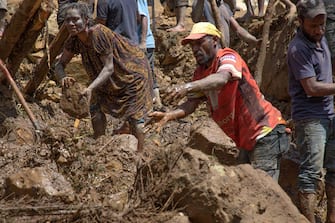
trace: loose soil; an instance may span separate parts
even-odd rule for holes
[[[141,180],[143,167],[153,162],[155,168],[159,170],[171,165],[171,160],[176,160],[180,151],[185,148],[189,140],[192,125],[208,118],[207,108],[204,104],[193,114],[184,119],[168,123],[159,133],[152,126],[148,126],[144,154],[139,154],[126,148],[121,148],[124,143],[121,139],[112,137],[113,131],[121,125],[122,121],[108,116],[108,128],[105,136],[94,141],[90,120],[85,111],[70,111],[66,109],[66,99],[80,100],[76,94],[70,96],[64,92],[65,100],[60,86],[53,81],[51,74],[41,85],[33,98],[28,98],[30,108],[45,130],[42,135],[35,131],[26,113],[11,89],[4,85],[0,85],[0,168],[0,218],[5,222],[166,222],[183,212],[168,203],[169,194],[166,199],[154,196],[168,190],[168,181],[165,177],[152,176],[153,182],[144,184]],[[179,33],[170,33],[165,30],[175,24],[175,17],[166,15],[159,1],[155,1],[156,12],[154,36],[156,40],[155,63],[155,71],[161,90],[164,104],[164,90],[169,86],[190,81],[195,66],[195,62],[190,48],[181,46],[180,40],[187,35],[192,25],[191,18],[187,16],[187,31]],[[264,94],[273,104],[281,110],[286,119],[290,118],[289,99],[287,95],[287,87],[285,54],[288,42],[293,34],[294,24],[288,25],[285,19],[284,12],[278,5],[277,13],[272,24],[269,45],[269,50],[264,69],[265,73],[261,87]],[[40,195],[34,196],[10,193],[6,187],[6,179],[24,168],[35,168],[46,167],[63,175],[73,188],[74,193],[59,197]],[[21,66],[16,79],[19,86],[23,87],[29,79],[38,59],[43,55],[43,41],[36,43],[36,49],[32,54]],[[240,41],[236,35],[232,34],[232,48],[239,52],[249,65],[252,73],[255,69],[259,48]],[[68,75],[75,77],[81,85],[87,84],[87,78],[80,62],[80,57],[75,57],[67,68]],[[295,189],[296,166],[292,162],[292,168],[284,171],[291,174],[289,179],[284,180],[282,185],[296,204]],[[254,20],[250,23],[243,24],[250,32],[260,38],[263,24],[262,20]],[[49,20],[49,31],[51,36],[56,34],[57,30],[54,13]],[[318,214],[320,219],[324,219],[324,201],[321,195]],[[11,15],[20,1],[9,1]],[[80,118],[79,127],[74,126],[76,118]],[[236,192],[235,196],[240,196],[241,201],[246,198]],[[170,105],[165,104],[165,109],[172,109]],[[252,182],[245,187],[252,187]],[[259,195],[262,200],[267,198]],[[270,218],[264,221],[271,222]],[[170,163],[166,164],[167,159]]]

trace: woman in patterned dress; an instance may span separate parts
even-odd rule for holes
[[[81,94],[87,97],[91,104],[90,108],[91,118],[95,138],[105,134],[106,124],[106,113],[118,118],[125,118],[126,122],[130,124],[131,133],[137,137],[138,141],[138,150],[142,152],[144,137],[143,127],[148,114],[152,109],[152,86],[148,61],[143,51],[138,47],[130,42],[125,38],[106,27],[100,24],[90,26],[90,11],[87,4],[79,2],[69,4],[65,10],[65,25],[71,36],[66,43],[61,57],[56,65],[56,74],[63,87],[69,87],[75,80],[71,77],[67,77],[65,73],[65,68],[75,54],[80,54],[82,58],[82,62],[87,73],[91,81],[90,85]]]

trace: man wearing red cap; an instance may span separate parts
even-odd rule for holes
[[[189,36],[182,40],[183,45],[188,44],[191,46],[193,53],[198,65],[194,73],[193,81],[182,85],[178,85],[172,88],[166,101],[179,100],[187,95],[187,101],[181,105],[175,110],[167,112],[155,112],[150,115],[159,120],[158,127],[164,125],[167,121],[184,117],[194,112],[197,107],[201,102],[206,101],[209,105],[211,117],[221,128],[228,136],[232,138],[240,149],[240,157],[243,158],[243,162],[248,162],[255,168],[261,169],[265,171],[276,180],[278,179],[280,166],[280,159],[283,153],[287,152],[289,145],[289,138],[286,131],[285,122],[282,117],[280,112],[267,101],[264,98],[259,89],[246,64],[237,52],[229,48],[222,49],[219,42],[221,35],[219,31],[213,24],[206,22],[199,22],[194,25]]]

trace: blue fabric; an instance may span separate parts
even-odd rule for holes
[[[98,18],[106,20],[106,26],[115,32],[131,40],[133,43],[138,44],[139,42],[137,32],[137,5],[136,0],[99,0],[97,6],[97,16]]]
[[[293,120],[298,120],[312,118],[330,118],[334,116],[333,96],[312,97],[307,95],[302,86],[300,80],[311,77],[316,77],[316,80],[325,83],[333,83],[332,77],[331,58],[329,49],[325,37],[322,38],[321,43],[321,47],[317,47],[316,43],[314,43],[308,40],[300,29],[289,45],[288,50],[287,63],[288,61],[289,85],[289,93],[291,97],[292,108],[291,108]]]
[[[311,193],[315,193],[317,189],[317,183],[322,176],[321,171],[324,166],[327,169],[326,182],[335,186],[335,177],[334,173],[335,169],[335,139],[334,119],[307,119],[303,120],[295,121],[296,139],[297,147],[300,153],[300,170],[298,178],[298,187],[300,191]]]
[[[242,149],[240,150],[239,159],[239,163],[250,163],[254,168],[263,170],[275,180],[278,181],[280,170],[280,161],[283,154],[289,150],[290,139],[288,135],[285,130],[286,129],[285,125],[280,124],[275,127],[271,132],[257,141],[255,148],[251,151],[247,151]]]
[[[150,16],[148,8],[148,5],[146,0],[139,0],[137,1],[138,7],[139,15],[142,15],[148,18],[148,27],[146,39],[146,48],[155,48],[155,40],[152,32],[150,26]],[[138,29],[138,33],[140,39],[141,32],[141,25],[139,25]],[[141,42],[141,41],[139,38],[139,42]]]

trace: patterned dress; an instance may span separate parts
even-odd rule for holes
[[[113,54],[114,71],[107,82],[96,88],[93,94],[94,107],[98,107],[105,113],[111,114],[115,117],[119,118],[123,117],[129,119],[141,120],[147,118],[147,114],[152,110],[152,85],[149,66],[146,56],[142,50],[128,41],[125,37],[115,33],[105,26],[99,24],[90,28],[89,33],[89,38],[91,42],[90,46],[85,45],[75,36],[68,39],[64,47],[69,51],[76,54],[81,54],[83,65],[92,82],[100,73],[104,66],[101,56]]]

